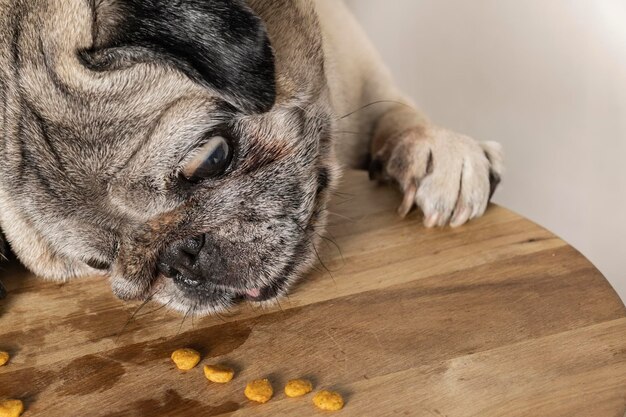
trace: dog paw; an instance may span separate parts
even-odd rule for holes
[[[502,147],[496,142],[479,142],[467,136],[439,128],[430,128],[426,130],[416,129],[407,131],[388,140],[382,148],[373,156],[370,168],[370,178],[390,179],[398,183],[404,195],[404,199],[398,210],[399,214],[403,217],[417,204],[424,214],[424,224],[428,227],[449,225],[456,227],[483,214],[499,182],[503,169]]]

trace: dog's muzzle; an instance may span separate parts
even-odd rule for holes
[[[226,242],[215,239],[209,234],[203,234],[176,241],[167,246],[160,258],[158,264],[159,271],[166,277],[172,279],[179,289],[188,294],[200,295],[204,292],[211,291],[226,291],[235,293],[244,298],[254,301],[262,301],[270,299],[277,295],[277,283],[270,285],[252,285],[241,277],[243,272],[237,270],[238,263],[233,261],[237,256],[237,250]]]

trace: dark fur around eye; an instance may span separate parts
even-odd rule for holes
[[[118,0],[113,3],[117,14],[113,28],[96,28],[95,34],[103,33],[102,40],[95,39],[96,48],[83,52],[81,56],[87,66],[99,71],[139,62],[160,60],[179,69],[195,81],[206,85],[220,92],[245,111],[268,111],[275,101],[275,72],[273,52],[267,34],[259,17],[241,0]],[[106,13],[101,9],[106,2],[94,7],[95,21],[99,22],[97,13]]]

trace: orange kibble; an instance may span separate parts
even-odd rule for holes
[[[217,383],[225,383],[229,382],[233,379],[234,375],[234,370],[228,367],[219,365],[204,365],[204,372],[205,376],[209,381]]]
[[[247,398],[253,401],[261,403],[265,403],[271,399],[273,395],[273,389],[271,384],[268,379],[257,379],[259,380],[254,380],[248,383],[245,389],[244,393]]]
[[[19,417],[24,410],[24,406],[21,400],[10,399],[8,400],[0,401],[0,417]]]
[[[285,387],[285,394],[289,397],[299,397],[307,394],[311,392],[313,388],[312,384],[309,380],[301,379],[289,380]]]
[[[344,405],[344,402],[342,397],[339,393],[331,391],[325,390],[317,392],[313,398],[313,403],[319,408],[323,410],[330,411],[337,411],[342,409]]]
[[[193,349],[187,348],[181,348],[183,349],[178,349],[172,353],[171,358],[172,360],[180,370],[189,370],[195,367],[199,362],[201,358],[199,352]]]

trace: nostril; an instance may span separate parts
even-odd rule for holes
[[[180,269],[192,271],[194,269],[194,265],[196,260],[196,255],[190,254],[183,250],[182,249],[178,256],[176,262],[176,267]]]

